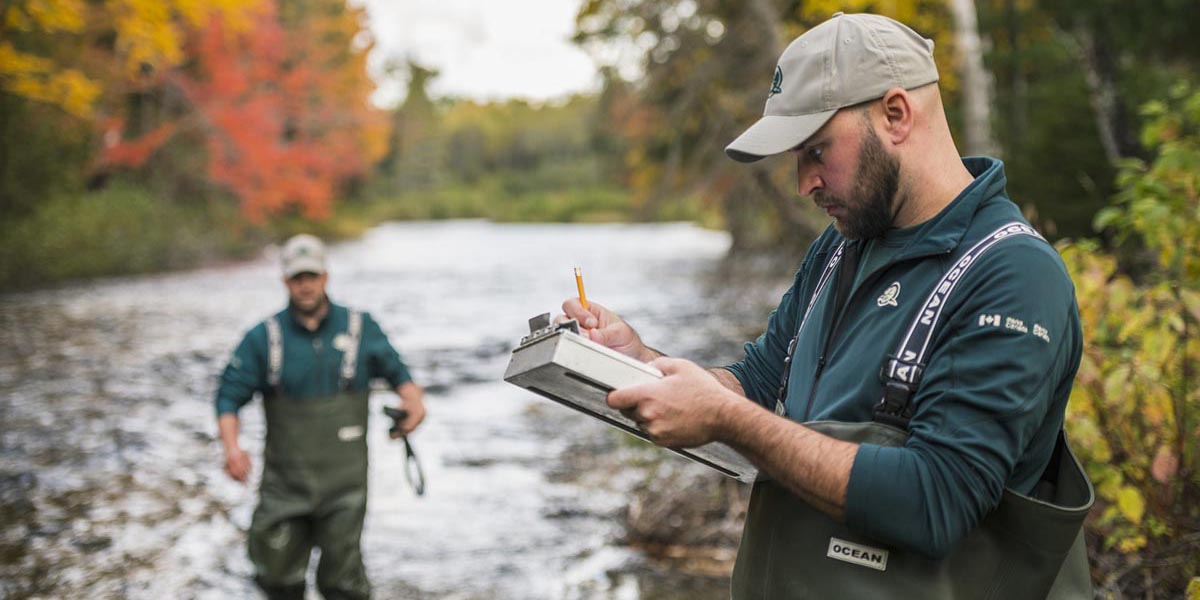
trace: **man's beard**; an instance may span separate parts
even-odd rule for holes
[[[870,239],[880,237],[893,226],[893,206],[898,192],[899,176],[899,164],[896,158],[887,154],[880,139],[870,127],[866,127],[860,149],[855,188],[850,198],[840,198],[824,192],[817,192],[819,204],[833,203],[845,208],[846,218],[835,220],[835,227],[846,239]]]
[[[326,298],[323,296],[311,303],[305,304],[298,302],[293,298],[291,303],[293,308],[301,317],[310,318],[319,314],[326,304]]]

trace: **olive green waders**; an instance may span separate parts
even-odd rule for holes
[[[1092,596],[1082,525],[1094,500],[1094,489],[1060,431],[1050,460],[1031,497],[1006,488],[997,507],[943,559],[936,560],[855,533],[772,481],[756,482],[732,579],[733,600],[859,599],[986,600],[1089,600]],[[805,426],[839,440],[896,447],[904,445],[916,393],[941,312],[963,274],[990,248],[1012,236],[1042,237],[1025,223],[1015,222],[1002,226],[964,253],[929,294],[903,339],[882,366],[883,397],[875,407],[873,423],[808,422]],[[789,348],[776,405],[776,414],[786,415],[785,399],[792,356],[813,304],[839,269],[835,286],[834,307],[843,305],[855,267],[857,246],[843,246],[837,248],[823,272]]]
[[[257,573],[256,580],[270,598],[302,598],[307,568],[314,545],[322,551],[317,570],[317,587],[327,600],[369,598],[370,590],[360,551],[360,541],[367,500],[367,447],[365,439],[368,409],[366,392],[313,400],[291,401],[275,397],[266,400],[267,434],[259,504],[254,513],[249,534],[249,554]]]
[[[943,560],[935,560],[861,536],[814,508],[778,484],[767,480],[756,483],[751,496],[749,513],[733,575],[732,596],[733,600],[858,599],[979,599],[1012,600],[1054,599],[1090,600],[1093,595],[1081,525],[1093,501],[1093,489],[1060,433],[1054,456],[1034,499],[1006,488],[1000,504]],[[806,426],[840,440],[889,446],[903,445],[907,433],[880,423],[812,422]]]

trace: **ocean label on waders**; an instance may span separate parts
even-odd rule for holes
[[[661,379],[664,375],[652,366],[621,354],[580,335],[577,321],[571,320],[558,324],[551,324],[550,315],[546,313],[529,320],[530,334],[522,338],[517,348],[513,350],[504,378],[508,382],[596,419],[645,441],[651,441],[635,422],[607,404],[606,397],[611,390]],[[744,457],[728,446],[719,442],[713,442],[691,449],[665,449],[743,482],[754,482],[758,477],[758,470]]]

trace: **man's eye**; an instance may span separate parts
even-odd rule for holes
[[[819,147],[814,147],[808,150],[808,155],[810,159],[816,162],[822,162],[823,148],[818,146]]]

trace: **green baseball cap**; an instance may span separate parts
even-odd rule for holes
[[[896,87],[911,89],[938,81],[939,77],[933,58],[933,42],[893,19],[877,15],[835,13],[833,17],[807,31],[788,46],[779,59],[767,98],[763,117],[726,147],[725,152],[730,158],[742,162],[750,162],[791,149],[804,142],[830,119],[839,109],[882,97],[888,90]]]

